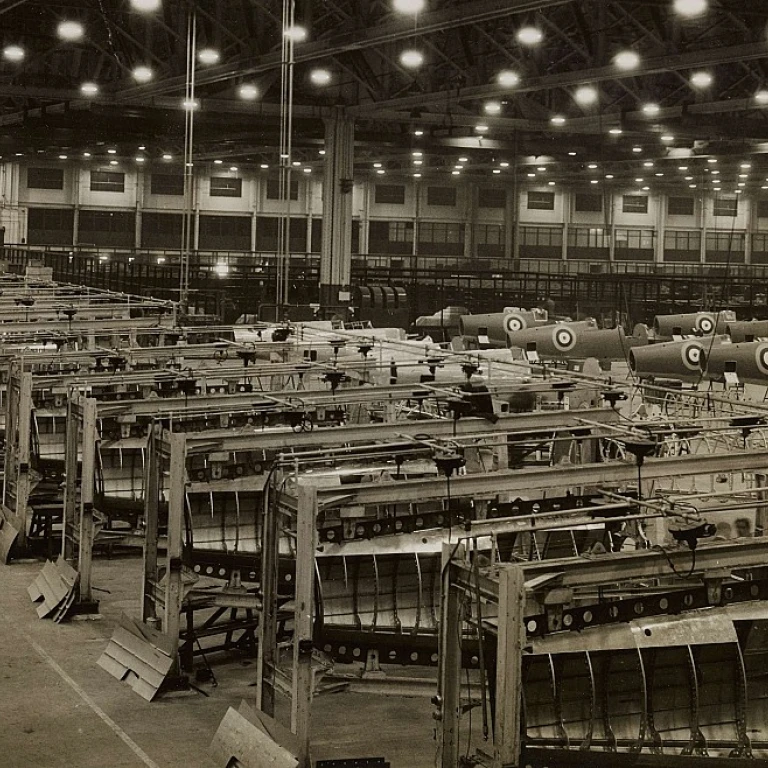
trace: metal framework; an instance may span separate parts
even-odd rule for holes
[[[514,2],[453,0],[427,9],[414,19],[398,17],[386,3],[339,0],[329,3],[308,0],[297,5],[296,20],[310,31],[292,58],[297,72],[293,113],[298,131],[292,154],[311,165],[319,165],[316,152],[323,135],[322,121],[341,103],[357,114],[358,162],[363,169],[384,144],[397,159],[390,170],[408,171],[413,126],[422,126],[432,142],[431,170],[440,171],[453,162],[451,142],[463,140],[489,165],[493,151],[516,146],[533,159],[553,144],[566,163],[557,171],[557,180],[582,179],[582,160],[567,162],[567,151],[615,160],[616,180],[631,181],[640,165],[623,151],[632,142],[645,142],[654,156],[667,156],[653,141],[664,130],[672,131],[690,152],[763,155],[767,135],[755,93],[764,86],[765,8],[730,0],[722,0],[697,19],[682,19],[668,5],[631,0],[518,0]],[[68,147],[91,150],[97,140],[125,142],[131,148],[145,139],[147,123],[156,131],[165,150],[183,154],[184,120],[181,104],[189,80],[186,44],[189,18],[197,17],[197,48],[217,47],[222,61],[195,71],[195,94],[202,106],[195,116],[196,162],[224,158],[237,163],[279,162],[283,0],[252,4],[231,0],[211,6],[191,0],[167,0],[162,14],[143,16],[112,0],[97,7],[17,2],[2,11],[4,28],[29,48],[23,62],[5,66],[0,83],[5,100],[0,122],[10,129],[20,151],[63,151],[51,139],[51,124],[71,137]],[[71,52],[56,43],[55,22],[68,14],[86,25],[86,41]],[[414,73],[397,60],[405,45],[422,46],[429,66]],[[573,105],[572,87],[587,83],[599,84],[601,92],[597,106]],[[535,24],[543,34],[540,52],[517,42],[516,33],[525,24]],[[334,81],[326,88],[316,88],[306,74],[319,61],[333,69]],[[717,68],[712,87],[692,91],[687,76],[698,68]],[[617,51],[631,46],[642,58],[637,66],[623,70],[612,61]],[[156,72],[151,82],[136,84],[130,74],[135,62],[148,62]],[[243,81],[257,87],[261,97],[256,107],[237,98],[237,86]],[[519,76],[516,86],[500,86],[494,79],[504,69]],[[98,96],[83,97],[78,86],[89,79],[101,85]],[[639,106],[652,96],[662,110],[650,120]],[[493,134],[480,138],[474,129],[481,113]],[[501,113],[483,115],[485,99],[499,100]],[[605,143],[607,127],[623,127],[625,136]],[[264,128],[256,138],[250,128],[255,110]],[[553,113],[570,118],[562,127],[549,123]],[[738,129],[728,119],[736,110],[740,115]],[[28,29],[32,23],[40,32],[29,40]]]
[[[439,705],[442,767],[453,768],[458,764],[458,738],[461,713],[461,628],[468,616],[493,656],[487,672],[491,681],[492,740],[479,747],[478,763],[501,768],[525,765],[606,765],[609,753],[612,764],[704,766],[711,750],[738,758],[755,758],[766,749],[759,661],[767,651],[762,628],[766,617],[765,538],[747,542],[707,545],[698,549],[691,582],[674,577],[674,568],[691,559],[691,551],[639,551],[590,560],[576,559],[527,564],[499,564],[489,571],[479,567],[458,547],[445,549]],[[611,583],[620,584],[626,596],[596,601],[578,593]]]

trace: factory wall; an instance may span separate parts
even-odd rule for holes
[[[408,180],[383,174],[357,179],[351,191],[353,202],[353,252],[394,259],[424,257],[426,263],[483,257],[570,260],[688,263],[768,263],[768,202],[745,195],[718,196],[701,193],[656,194],[629,189],[563,188],[546,183],[522,183],[517,191],[512,183],[494,179],[487,183],[451,177]],[[115,160],[84,164],[7,162],[0,165],[0,227],[5,227],[5,241],[44,245],[74,245],[113,248],[176,249],[180,248],[185,204],[183,171],[176,162],[139,166]],[[211,164],[195,175],[192,194],[192,247],[205,251],[270,252],[278,248],[278,218],[287,209],[274,170],[240,169]],[[290,194],[290,251],[320,253],[323,207],[321,169],[308,174],[303,168],[292,171]]]

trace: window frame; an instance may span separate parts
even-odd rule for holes
[[[121,193],[125,193],[125,173],[121,171],[92,170],[90,173],[90,191]],[[97,174],[105,178],[99,180],[94,178]]]
[[[209,197],[243,198],[243,177],[219,176],[209,176]],[[214,187],[214,180],[217,184],[222,181],[222,185]]]

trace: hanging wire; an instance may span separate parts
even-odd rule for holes
[[[290,253],[291,184],[293,93],[294,54],[294,41],[292,33],[295,19],[295,0],[283,0],[282,21],[281,78],[279,170],[279,198],[285,203],[278,221],[278,233],[275,298],[278,309],[288,303],[289,287]]]
[[[718,334],[717,329],[724,311],[726,297],[731,280],[731,272],[733,248],[736,235],[736,224],[738,209],[739,196],[735,195],[737,209],[728,232],[728,249],[720,286],[720,295],[717,305],[713,329],[706,352],[706,356],[698,379],[695,385],[697,389],[701,385],[706,373],[706,369]],[[702,227],[704,239],[703,247],[705,264],[706,260],[707,246],[706,238],[708,233],[706,227],[706,206],[702,215],[704,227]],[[702,311],[706,310],[705,294],[702,294]],[[712,204],[718,199],[716,195]],[[710,389],[713,381],[710,378]]]
[[[196,40],[196,12],[193,8],[188,15],[186,55],[185,98],[184,104],[185,116],[184,151],[184,213],[182,219],[182,247],[180,269],[179,301],[183,312],[188,311],[189,299],[189,284],[190,260],[193,242],[194,218],[194,177],[193,156],[194,132],[195,76]]]

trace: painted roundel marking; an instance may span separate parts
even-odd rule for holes
[[[576,344],[576,336],[573,330],[566,326],[555,327],[552,336],[553,344],[557,350],[564,352],[572,350]]]
[[[527,324],[523,318],[518,315],[507,315],[505,319],[506,332],[518,332],[524,330],[527,326]]]
[[[692,343],[685,346],[682,351],[683,362],[686,367],[691,370],[701,370],[702,362],[702,355],[703,351],[700,345]]]
[[[713,332],[714,328],[714,323],[711,317],[705,315],[697,318],[696,323],[696,327],[703,333],[708,334]]]
[[[768,345],[761,345],[757,350],[755,355],[757,367],[761,373],[768,376]]]

